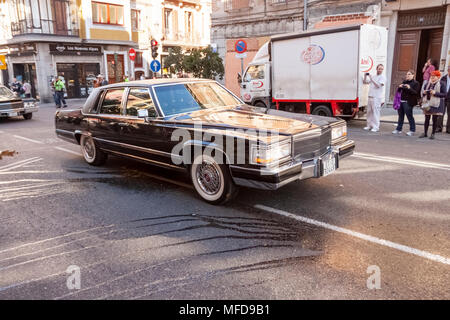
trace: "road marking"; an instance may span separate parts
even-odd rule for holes
[[[35,162],[41,161],[42,159],[43,158],[34,157],[32,158],[16,162],[2,167],[0,167],[0,172],[10,171],[10,170],[25,166]]]
[[[13,136],[16,137],[16,138],[31,142],[38,144],[44,144],[43,142],[35,140],[20,136],[16,135]]]
[[[404,158],[391,157],[385,156],[381,156],[373,154],[361,153],[355,153],[351,156],[358,158],[370,160],[401,164],[405,165],[409,165],[427,168],[438,169],[450,171],[450,165],[446,164],[431,162],[421,161]]]
[[[67,149],[60,147],[54,147],[55,149],[69,153],[79,156],[82,154],[78,152],[77,152]]]
[[[83,233],[96,230],[108,228],[112,228],[116,225],[112,224],[110,225],[104,226],[87,229],[73,232],[51,238],[46,239],[38,241],[20,245],[19,246],[6,249],[0,250],[0,254],[6,252],[19,249],[24,247],[31,246],[38,244],[41,244],[50,241],[67,237],[82,233]]]
[[[372,236],[364,234],[340,227],[316,220],[301,216],[295,215],[291,213],[281,210],[269,207],[262,205],[258,204],[253,206],[258,209],[280,215],[289,218],[302,222],[320,227],[342,233],[367,241],[388,247],[407,253],[415,255],[426,259],[445,264],[450,265],[450,258],[445,257],[403,245],[399,244]]]

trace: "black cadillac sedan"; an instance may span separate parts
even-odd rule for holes
[[[109,155],[125,157],[163,167],[188,173],[197,192],[201,198],[212,204],[224,203],[235,195],[238,186],[275,190],[293,181],[321,177],[331,174],[338,168],[341,159],[353,153],[355,143],[347,139],[346,122],[338,119],[299,114],[249,106],[216,81],[202,79],[157,79],[114,84],[94,89],[81,110],[57,110],[55,121],[56,133],[60,138],[80,145],[84,160],[91,165],[103,165]]]

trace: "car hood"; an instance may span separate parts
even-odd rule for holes
[[[289,136],[317,128],[321,125],[316,124],[312,121],[305,121],[289,118],[282,116],[266,114],[262,112],[258,112],[257,108],[244,105],[239,107],[206,109],[166,118],[166,121],[172,121],[181,124],[188,125],[201,124],[202,128],[215,129],[239,129],[259,131],[264,130],[283,136]]]

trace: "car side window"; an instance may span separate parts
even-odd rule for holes
[[[122,100],[124,89],[125,88],[120,88],[118,89],[113,89],[107,90],[107,91],[102,102],[100,109],[100,114],[105,114],[118,115],[122,114]]]
[[[126,107],[126,112],[127,116],[138,116],[138,110],[148,110],[148,116],[154,118],[158,117],[155,106],[147,88],[131,88],[129,92]]]

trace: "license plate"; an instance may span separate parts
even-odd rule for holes
[[[324,176],[326,176],[332,173],[336,170],[336,160],[334,154],[330,154],[322,159],[323,175]]]
[[[11,117],[18,116],[18,113],[16,112],[10,112],[8,115]]]

